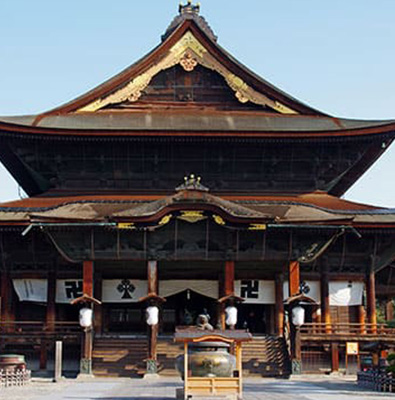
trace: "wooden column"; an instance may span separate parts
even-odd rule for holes
[[[93,297],[93,277],[94,279],[93,270],[93,261],[84,261],[83,264],[83,294]]]
[[[80,365],[80,373],[86,375],[92,375],[92,363],[93,341],[93,327],[89,327],[84,329],[84,336],[82,350],[82,355]],[[93,297],[94,277],[94,270],[93,261],[83,261],[83,294],[88,296]],[[93,305],[90,306],[93,307]]]
[[[47,278],[47,297],[46,320],[45,320],[47,332],[54,332],[55,328],[56,314],[56,271],[53,269],[49,271]],[[48,352],[50,343],[43,337],[40,342],[40,369],[44,370],[47,368]]]
[[[277,274],[275,278],[275,297],[276,301],[275,306],[275,334],[282,337],[284,333],[284,296],[283,289],[284,279],[283,274]]]
[[[371,333],[377,333],[377,323],[375,293],[375,275],[373,267],[370,267],[367,274],[366,283],[367,305],[367,321],[370,325],[369,329]]]
[[[323,264],[321,270],[321,278],[320,282],[321,296],[321,323],[325,324],[325,330],[327,333],[331,333],[331,317],[330,313],[329,294],[329,276],[327,264]]]
[[[49,332],[53,332],[55,328],[56,314],[56,270],[51,270],[48,274],[48,281],[47,298],[46,321],[47,329]]]
[[[392,321],[394,318],[394,305],[392,297],[391,297],[387,299],[385,306],[385,318],[387,322],[390,321]]]
[[[4,328],[5,332],[11,332],[15,329],[13,323],[15,320],[15,310],[13,290],[13,285],[8,271],[2,271],[1,276],[0,288],[1,310],[1,318],[0,322],[7,322]]]
[[[102,334],[103,332],[103,307],[100,303],[99,305],[95,305],[94,312],[94,325],[95,333]],[[94,296],[96,299],[101,301],[102,297],[102,277],[101,273],[94,272]]]
[[[149,326],[148,354],[147,369],[147,373],[153,374],[157,374],[157,341],[159,325],[158,323],[157,325]],[[158,295],[159,284],[158,277],[158,266],[157,261],[153,260],[154,261],[148,261],[147,268],[148,294],[149,295]]]
[[[235,270],[235,262],[233,261],[226,261],[225,266],[225,292],[225,296],[227,296],[233,294],[235,289],[234,290]]]
[[[366,333],[365,318],[366,312],[365,314],[365,309],[363,305],[359,305],[358,308],[358,322],[360,326],[360,332],[361,334],[365,334]]]
[[[223,296],[228,296],[234,294],[235,289],[234,285],[235,275],[235,261],[226,261],[225,263],[223,279]],[[221,329],[226,329],[226,325],[225,321],[226,319],[225,312],[226,304],[219,304],[220,310],[220,321]]]
[[[335,372],[339,371],[339,352],[338,343],[332,343],[331,346],[331,372]]]
[[[300,293],[300,265],[298,261],[291,261],[289,265],[289,295],[290,297]]]

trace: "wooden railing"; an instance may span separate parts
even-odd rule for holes
[[[323,323],[305,323],[300,329],[302,339],[307,339],[317,337],[340,336],[345,335],[357,337],[364,337],[368,338],[380,336],[380,337],[393,338],[395,339],[395,329],[387,327],[385,324],[373,324],[367,323],[363,324],[357,323],[333,323],[329,324]]]
[[[386,392],[395,393],[395,376],[391,373],[383,372],[372,370],[373,371],[358,372],[358,385],[365,388],[381,392]]]
[[[17,336],[33,338],[51,337],[74,336],[78,336],[82,333],[82,329],[78,323],[70,322],[56,321],[52,323],[48,323],[35,321],[0,321],[0,337],[15,337]]]

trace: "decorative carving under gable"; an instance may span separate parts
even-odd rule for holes
[[[184,69],[185,71],[190,72],[194,70],[194,69],[198,64],[197,60],[193,56],[188,50],[184,55],[182,59],[180,60],[180,64]]]
[[[188,72],[193,71],[195,67],[199,64],[222,75],[229,86],[235,93],[236,98],[242,103],[250,102],[270,108],[282,114],[297,114],[297,112],[277,101],[271,99],[253,89],[239,77],[232,73],[215,59],[189,30],[170,50],[168,54],[145,72],[135,78],[126,85],[113,93],[103,98],[97,100],[79,109],[77,112],[95,112],[109,105],[121,103],[125,101],[136,102],[141,96],[144,90],[150,83],[153,77],[161,71],[165,70],[179,64]]]

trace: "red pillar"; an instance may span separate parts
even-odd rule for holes
[[[149,294],[158,295],[158,285],[159,287],[158,274],[157,261],[148,261],[147,268],[148,293]],[[156,364],[157,356],[157,345],[158,329],[159,327],[158,324],[153,326],[149,327],[149,335],[148,352],[148,356],[149,360],[153,360]],[[153,371],[156,372],[156,365]]]
[[[289,265],[289,297],[299,294],[300,290],[300,265],[298,261],[291,261]]]
[[[93,297],[93,261],[84,261],[83,264],[83,294]]]
[[[372,267],[368,270],[366,282],[367,304],[367,321],[371,327],[369,328],[371,333],[377,333],[377,323],[376,306],[376,302],[375,297],[376,299],[375,288],[375,275],[374,270]]]
[[[275,278],[275,301],[276,299],[275,308],[275,333],[279,336],[283,336],[284,330],[284,294],[283,287],[284,279],[283,274],[277,274]]]
[[[327,265],[323,265],[321,271],[321,279],[320,283],[321,289],[321,323],[325,324],[325,331],[330,334],[331,331],[331,317],[330,313],[329,294],[329,277]]]

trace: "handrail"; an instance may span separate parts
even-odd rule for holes
[[[28,335],[32,336],[37,335],[46,335],[77,334],[81,334],[81,328],[78,322],[60,321],[46,322],[38,321],[0,321],[0,335]]]
[[[385,324],[363,323],[328,323],[321,322],[311,323],[305,323],[300,329],[300,331],[303,336],[326,335],[340,335],[344,334],[377,336],[378,335],[395,336],[395,329],[389,327]]]

